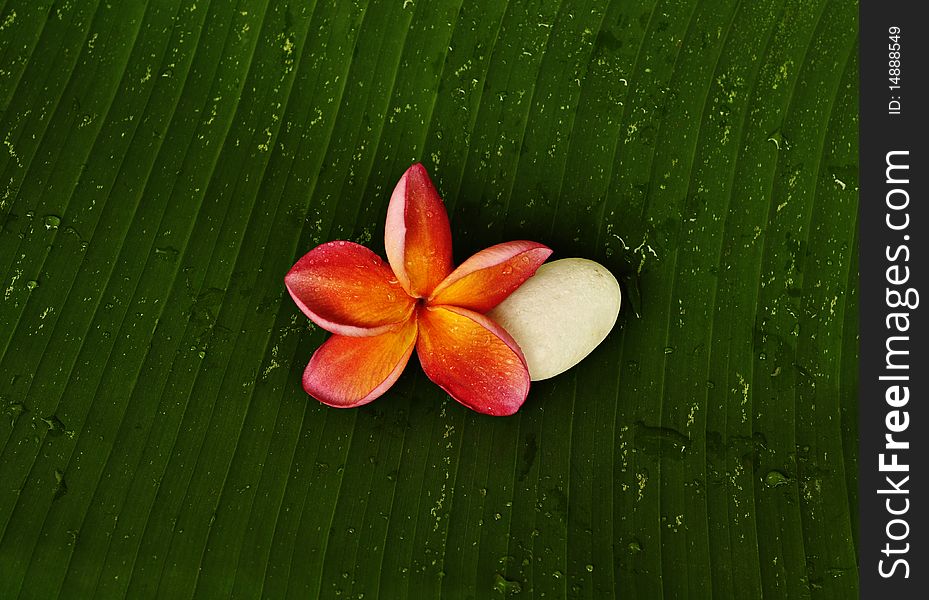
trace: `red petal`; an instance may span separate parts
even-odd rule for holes
[[[403,287],[414,297],[428,297],[432,291],[452,270],[452,248],[450,227],[446,210],[424,167],[417,162],[406,171],[393,191],[387,213],[385,231],[385,246],[388,260]]]
[[[337,241],[320,245],[305,255],[294,265],[285,278],[288,291],[301,310],[320,327],[337,334],[351,336],[366,336],[377,335],[393,328],[410,317],[415,302],[402,288],[386,263],[366,247],[351,242]]]
[[[470,310],[449,306],[425,307],[419,311],[419,334],[417,350],[423,369],[428,377],[447,392],[457,401],[478,412],[497,416],[510,415],[516,412],[526,399],[530,383],[529,375],[524,358],[515,341],[501,328],[488,318]]]
[[[374,400],[388,390],[398,378],[407,364],[415,344],[417,331],[416,319],[412,318],[398,328],[377,336],[365,337],[331,336],[314,354],[306,368],[303,377],[303,386],[306,392],[323,403],[333,407],[346,408],[361,406]]]
[[[551,254],[552,250],[542,244],[526,241],[514,241],[493,246],[477,253],[463,263],[436,287],[429,304],[438,305],[452,305],[466,308],[482,313],[489,311],[501,302],[528,279]]]

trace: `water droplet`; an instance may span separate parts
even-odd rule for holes
[[[771,487],[775,487],[789,484],[790,480],[788,476],[782,472],[777,470],[772,470],[766,474],[765,479],[766,484]]]
[[[40,419],[45,423],[48,428],[48,433],[50,436],[57,437],[62,435],[66,432],[66,428],[63,422],[55,415],[51,415],[51,416]]]
[[[780,130],[775,130],[766,141],[773,143],[777,150],[785,149],[786,150],[790,148],[788,141],[783,135]]]
[[[30,280],[26,282],[26,288],[31,291],[35,289],[40,286],[39,285],[38,281],[34,280]]]
[[[592,564],[587,564],[586,567],[587,572],[593,572],[594,570],[594,565]]]
[[[57,215],[49,214],[44,219],[44,223],[47,229],[57,229],[61,223],[61,219]]]
[[[664,353],[666,354],[670,354],[674,352],[674,348],[669,346],[664,348]]]
[[[557,570],[553,572],[552,575],[555,579],[560,579],[563,577],[563,573],[559,570]]]
[[[19,417],[25,413],[29,411],[22,402],[11,402],[8,406],[5,412],[10,418],[12,424],[14,424]]]
[[[54,493],[53,500],[58,500],[68,492],[68,488],[65,480],[65,476],[64,472],[59,469],[55,469],[54,475],[56,481],[56,485]]]
[[[202,350],[198,352],[198,355],[200,359],[204,359],[206,355],[205,351],[202,351]]]
[[[156,255],[160,257],[165,260],[172,260],[180,253],[176,248],[169,246],[165,247],[156,247],[154,251]]]
[[[508,579],[499,573],[496,573],[494,577],[494,589],[499,592],[505,595],[510,594],[517,594],[521,593],[522,589],[521,583],[519,581]]]

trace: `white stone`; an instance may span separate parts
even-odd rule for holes
[[[526,359],[531,379],[535,381],[551,378],[573,367],[588,355],[604,340],[615,324],[620,310],[621,291],[617,280],[605,267],[593,261],[579,258],[567,258],[544,264],[520,287],[488,314],[512,336],[520,347]]]

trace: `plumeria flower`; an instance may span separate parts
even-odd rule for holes
[[[364,405],[384,394],[399,378],[415,347],[424,373],[455,400],[478,412],[493,415],[513,415],[527,398],[530,378],[523,353],[509,333],[483,314],[495,307],[531,276],[553,251],[541,244],[525,241],[502,243],[480,251],[453,270],[451,233],[446,210],[423,165],[415,164],[406,171],[391,195],[385,226],[386,263],[367,247],[347,241],[334,241],[320,245],[302,257],[286,275],[285,284],[296,305],[317,325],[334,334],[314,353],[302,377],[306,392],[328,406],[346,408]]]

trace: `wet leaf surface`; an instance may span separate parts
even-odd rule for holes
[[[856,594],[857,202],[857,8],[840,1],[680,2],[564,0],[538,2],[137,2],[0,0],[0,466],[0,575],[5,597],[534,597],[687,597],[846,598]],[[427,381],[415,361],[387,396],[357,411],[327,409],[303,394],[299,375],[326,334],[308,324],[284,292],[283,276],[298,257],[324,240],[353,239],[383,255],[383,223],[392,185],[414,159],[425,163],[449,209],[458,262],[480,249],[510,239],[537,239],[561,257],[591,257],[615,273],[627,299],[614,332],[577,368],[533,386],[526,404],[514,418],[488,418],[458,406]]]

